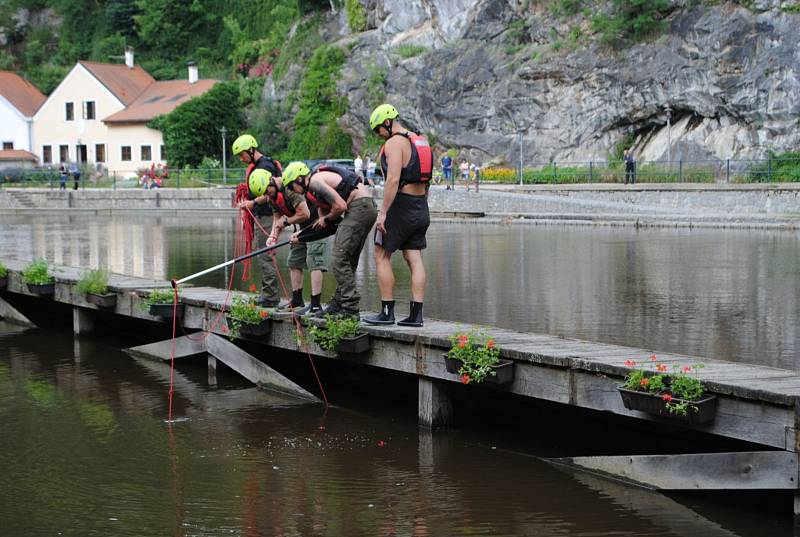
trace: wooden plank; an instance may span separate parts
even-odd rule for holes
[[[319,401],[317,397],[232,343],[214,334],[210,334],[206,339],[208,352],[235,371],[252,382],[262,387],[304,399]]]
[[[136,357],[166,361],[171,360],[172,355],[173,341],[171,339],[148,344],[124,349],[125,352]],[[183,336],[175,339],[175,358],[181,358],[201,354],[205,354],[207,351],[205,339],[193,338]]]
[[[661,490],[798,490],[798,454],[779,451],[763,452],[746,452],[664,455],[646,455],[579,457],[551,459],[552,463],[568,465],[618,478],[650,488]]]

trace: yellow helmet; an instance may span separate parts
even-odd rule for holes
[[[257,168],[251,172],[248,179],[248,183],[250,191],[254,196],[260,196],[265,193],[273,175],[267,170],[261,168]]]
[[[283,186],[285,187],[298,178],[309,174],[310,170],[305,163],[298,161],[291,162],[283,171],[282,176]]]
[[[382,125],[386,119],[393,119],[398,118],[399,114],[395,107],[389,104],[382,104],[373,110],[370,117],[370,129],[373,130],[380,125]]]
[[[232,152],[234,156],[238,155],[240,153],[247,150],[257,148],[258,144],[256,140],[251,134],[245,134],[240,136],[233,142],[232,147]]]

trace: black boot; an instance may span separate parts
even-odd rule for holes
[[[377,315],[363,318],[363,321],[369,324],[380,325],[391,325],[395,323],[394,309],[395,301],[393,300],[381,300],[382,306],[381,312]]]
[[[301,316],[308,313],[313,315],[322,310],[321,303],[321,293],[316,295],[312,295],[310,304],[306,306],[295,311],[296,314]]]
[[[292,291],[292,297],[291,301],[289,305],[290,308],[301,308],[305,306],[305,304],[302,295],[302,288]]]
[[[411,301],[410,304],[410,316],[397,322],[399,326],[423,327],[423,303]]]

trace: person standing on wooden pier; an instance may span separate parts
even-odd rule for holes
[[[323,282],[323,272],[327,271],[325,260],[326,240],[318,240],[311,242],[298,242],[291,244],[288,260],[292,290],[292,298],[289,304],[289,308],[301,308],[294,313],[301,315],[308,313],[315,314],[321,310],[321,297]],[[266,195],[273,212],[273,222],[271,232],[266,244],[268,247],[276,244],[282,231],[292,224],[297,232],[297,226],[304,227],[306,223],[316,221],[319,217],[316,205],[307,203],[304,196],[284,186],[284,180],[288,185],[291,181],[287,175],[282,178],[270,178],[266,191]],[[305,269],[309,270],[311,283],[311,303],[306,307],[303,297],[303,273]]]
[[[346,168],[328,165],[319,167],[313,173],[304,162],[292,162],[287,166],[283,178],[284,187],[305,196],[307,200],[318,207],[318,216],[313,225],[313,229],[322,231],[333,225],[343,215],[336,229],[331,258],[331,267],[337,286],[333,296],[325,309],[316,314],[320,317],[329,314],[359,318],[360,295],[356,286],[355,273],[361,252],[377,215],[376,204],[366,187],[355,173]],[[296,232],[292,238],[293,243],[300,241]]]
[[[265,244],[268,238],[262,230],[272,230],[273,213],[269,205],[266,190],[270,177],[280,178],[282,174],[279,162],[261,153],[258,149],[258,144],[255,138],[249,134],[244,134],[235,139],[232,145],[232,153],[239,158],[242,163],[248,165],[244,176],[249,188],[249,199],[239,202],[239,209],[248,209],[261,226],[256,226],[254,221],[254,235],[257,239],[257,244]],[[281,306],[277,277],[277,271],[273,260],[274,252],[258,256],[260,266],[262,270],[261,294],[259,298],[259,304],[265,307],[272,308]],[[258,170],[266,171],[268,175],[261,172],[254,173]]]
[[[381,295],[381,309],[380,314],[363,319],[369,324],[386,325],[395,323],[393,289],[395,281],[390,257],[397,250],[402,250],[403,256],[411,271],[411,299],[409,316],[397,322],[400,326],[423,327],[423,305],[426,282],[426,274],[421,251],[426,248],[426,232],[430,223],[427,195],[432,174],[433,156],[428,142],[424,137],[409,131],[398,121],[399,113],[391,104],[381,104],[370,115],[370,128],[385,141],[380,153],[380,163],[385,180],[383,202],[376,221],[376,229],[374,238],[376,267],[379,290]]]

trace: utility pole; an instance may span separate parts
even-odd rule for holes
[[[522,144],[522,133],[520,129],[519,133],[519,183],[521,187],[523,184],[523,167]]]
[[[222,137],[222,153],[223,175],[223,184],[227,184],[226,169],[226,135],[227,131],[226,127],[222,126],[220,130]]]

